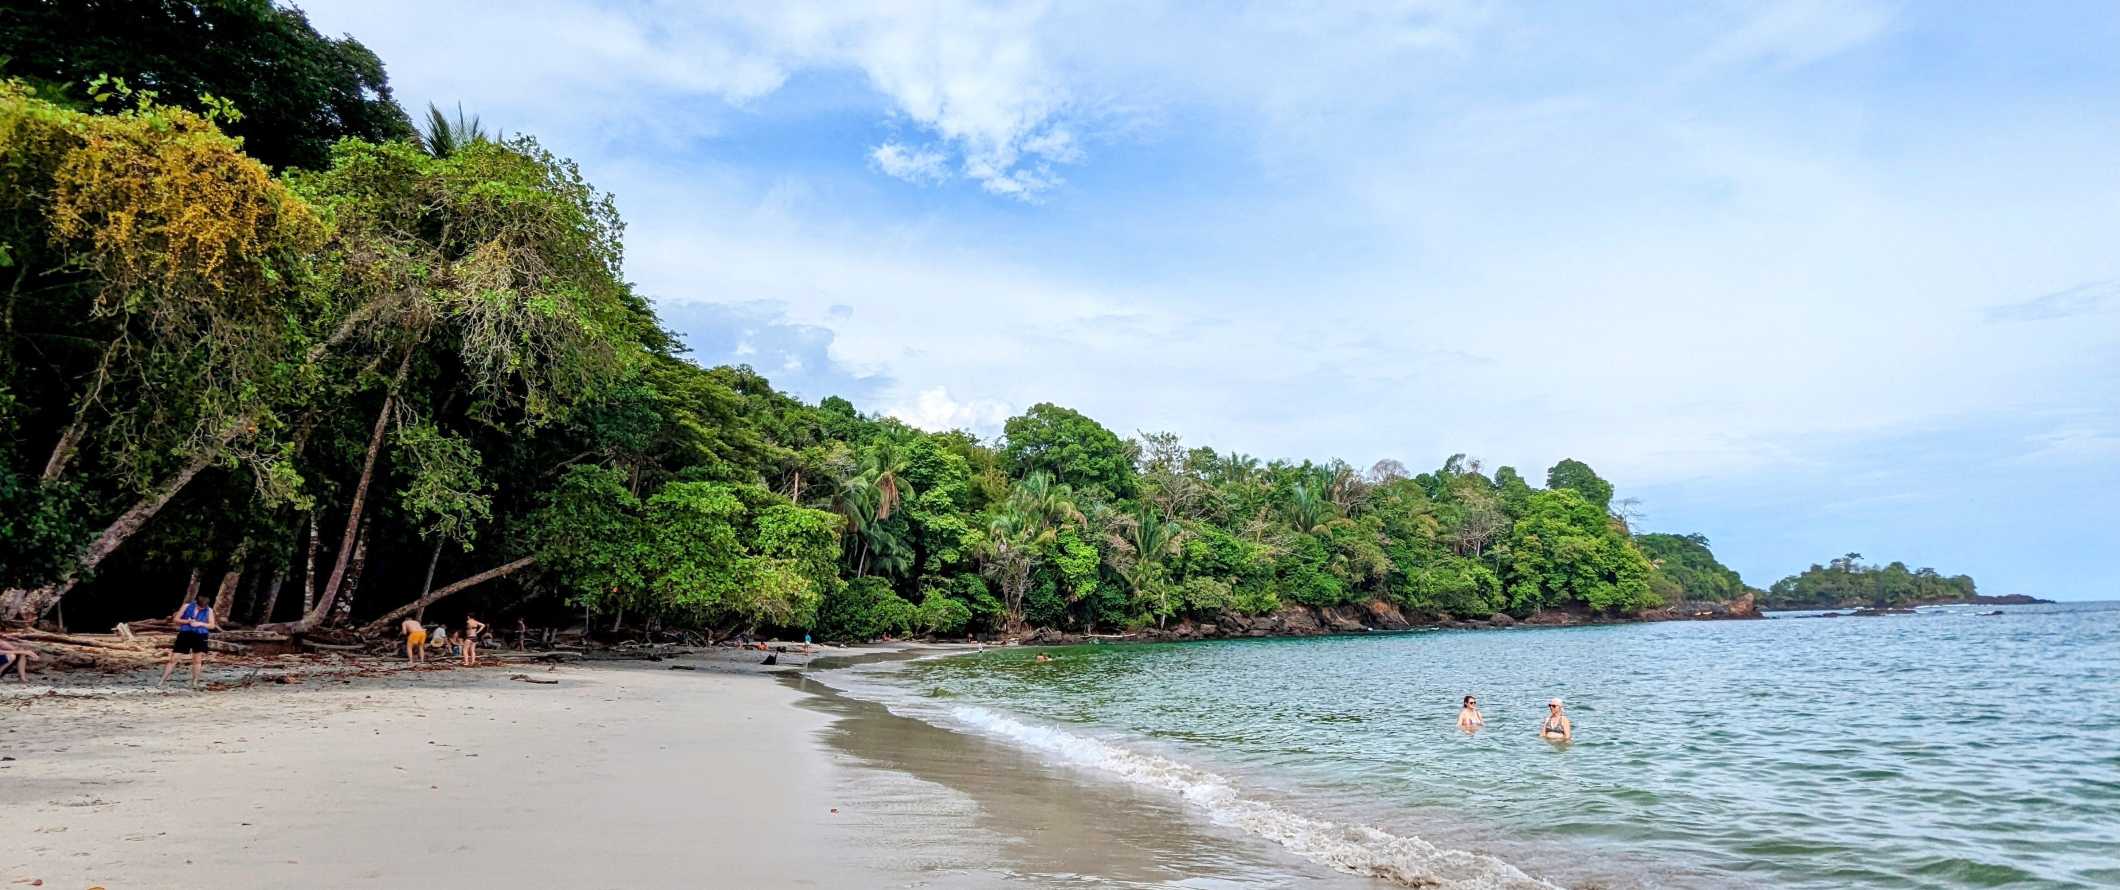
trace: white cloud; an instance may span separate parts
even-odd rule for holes
[[[405,99],[437,98],[542,135],[620,197],[629,221],[628,273],[657,297],[693,301],[773,300],[793,325],[827,329],[805,366],[872,379],[882,405],[947,426],[959,405],[1067,403],[1122,429],[1179,429],[1196,442],[1272,455],[1425,461],[1462,449],[1529,468],[1576,455],[1628,485],[1751,472],[1821,459],[1813,443],[2077,397],[2116,347],[2113,328],[2091,324],[1984,325],[1991,305],[2115,275],[2108,234],[2120,220],[2109,160],[2118,138],[2074,103],[1981,101],[1848,77],[1825,88],[1804,78],[1889,40],[1924,7],[1812,2],[1699,6],[1686,14],[1621,19],[1602,9],[1417,0],[1310,7],[931,2],[918,5],[597,3],[539,0],[487,33],[480,3],[311,1],[320,28],[351,31],[383,54]],[[812,166],[725,165],[686,138],[741,128],[821,79],[862,84],[839,98],[876,129],[829,128],[824,155],[910,182],[963,182],[997,194],[1046,201],[1039,227],[889,204]]]
[[[928,148],[911,148],[894,142],[878,145],[870,153],[870,159],[877,169],[893,177],[917,184],[930,184],[939,183],[949,178],[948,157],[942,152]]]
[[[959,401],[952,397],[946,387],[935,387],[919,392],[910,404],[894,406],[885,413],[917,428],[933,431],[965,430],[988,436],[992,436],[1015,411],[1005,403],[988,400],[973,400]]]

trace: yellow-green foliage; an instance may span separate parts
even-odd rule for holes
[[[228,314],[233,299],[254,308],[265,301],[258,288],[280,274],[275,265],[321,245],[325,230],[316,216],[208,120],[187,110],[144,104],[116,115],[92,115],[55,106],[10,83],[0,86],[0,154],[8,157],[5,185],[12,194],[46,200],[50,244],[99,281],[97,311],[147,311],[164,324]]]

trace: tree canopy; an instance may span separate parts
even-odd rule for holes
[[[227,130],[242,139],[247,153],[270,167],[322,168],[328,164],[330,146],[342,137],[387,141],[412,136],[409,120],[393,99],[381,60],[352,37],[330,38],[317,33],[299,9],[262,0],[21,0],[0,9],[0,75],[21,78],[77,103],[88,103],[83,85],[102,75],[122,79],[134,89],[152,91],[161,103],[194,108],[209,95],[225,101],[242,114]]]
[[[1945,576],[1932,568],[1910,569],[1905,563],[1895,561],[1881,567],[1860,562],[1862,554],[1852,552],[1822,565],[1814,564],[1803,572],[1773,583],[1762,603],[1763,607],[1783,609],[1836,608],[1857,606],[1896,607],[1968,599],[1979,595],[1973,578],[1965,575]]]

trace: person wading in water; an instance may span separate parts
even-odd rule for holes
[[[1564,712],[1563,701],[1559,698],[1553,698],[1548,703],[1548,715],[1542,723],[1539,733],[1542,738],[1554,742],[1572,742],[1572,723]]]
[[[1457,722],[1458,728],[1467,733],[1474,733],[1484,727],[1484,719],[1479,710],[1476,696],[1468,695],[1463,698],[1460,712]]]

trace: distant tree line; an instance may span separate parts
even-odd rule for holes
[[[1889,607],[1971,599],[1979,594],[1973,579],[1966,575],[1945,576],[1932,568],[1910,569],[1905,563],[1896,561],[1883,566],[1861,564],[1861,553],[1849,553],[1824,565],[1814,564],[1805,571],[1776,582],[1761,601],[1762,607],[1783,609],[1836,608],[1859,606]]]

